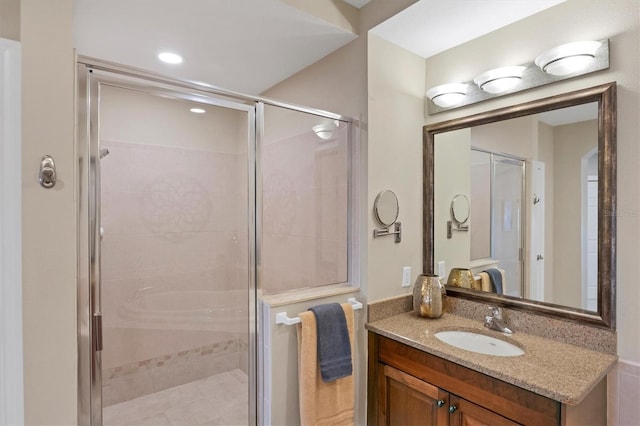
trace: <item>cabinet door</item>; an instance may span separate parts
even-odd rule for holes
[[[379,364],[380,373],[378,390],[379,394],[378,420],[380,426],[411,426],[415,425],[426,426],[447,426],[449,414],[447,410],[449,398],[449,394],[432,385],[387,365]]]
[[[454,395],[450,395],[450,405],[448,406],[450,414],[450,426],[516,426],[520,423],[516,423],[494,412],[488,410],[459,397]]]

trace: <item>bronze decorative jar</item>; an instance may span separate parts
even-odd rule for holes
[[[421,274],[416,279],[413,290],[413,305],[415,313],[419,316],[432,319],[441,317],[443,312],[443,306],[445,290],[437,275],[425,274]]]

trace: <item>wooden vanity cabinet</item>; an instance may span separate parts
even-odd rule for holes
[[[419,425],[456,426],[484,425],[499,426],[513,426],[518,424],[468,401],[392,367],[384,364],[380,363],[378,372],[382,376],[378,382],[378,425],[394,426],[398,425],[407,426]]]
[[[447,392],[388,365],[379,364],[379,372],[380,378],[378,385],[379,416],[378,425],[447,425],[449,414],[448,410],[449,396]]]
[[[370,332],[369,345],[368,425],[391,426],[427,425],[442,426],[463,426],[559,425],[561,420],[561,404],[550,399],[438,357]]]

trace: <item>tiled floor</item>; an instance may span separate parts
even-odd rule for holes
[[[186,426],[209,425],[239,426],[248,424],[248,379],[246,374],[237,368],[231,371],[219,374],[213,376],[107,407],[103,411],[103,422],[105,426],[133,425],[138,426]]]

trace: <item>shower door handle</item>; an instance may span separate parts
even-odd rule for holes
[[[93,337],[94,349],[96,352],[104,350],[103,349],[102,323],[102,313],[93,313]]]

